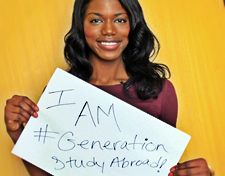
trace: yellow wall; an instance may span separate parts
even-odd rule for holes
[[[161,50],[159,55],[156,60],[164,63],[168,65],[172,72],[172,76],[171,80],[174,84],[176,89],[179,101],[179,105],[178,128],[190,134],[192,138],[181,160],[182,161],[199,157],[205,157],[218,176],[222,175],[225,171],[222,166],[225,155],[225,145],[223,132],[225,123],[224,101],[225,95],[225,81],[223,80],[225,63],[225,48],[223,42],[225,38],[225,8],[222,0],[162,0],[158,1],[152,0],[139,0],[142,5],[149,25],[158,38],[161,44]],[[37,102],[41,94],[42,90],[48,81],[56,67],[67,69],[63,56],[63,38],[65,33],[69,30],[71,19],[73,0],[61,1],[63,0],[41,0],[35,1],[25,0],[9,1],[0,1],[0,73],[1,77],[0,84],[0,115],[2,119],[0,122],[0,139],[1,143],[0,152],[0,167],[1,175],[10,176],[28,176],[20,160],[10,153],[13,144],[7,135],[5,129],[3,114],[6,99],[11,97],[14,94],[26,95]]]

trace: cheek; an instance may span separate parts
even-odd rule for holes
[[[128,29],[127,28],[125,33],[127,34],[125,34],[128,38],[130,31],[130,26]]]
[[[92,27],[91,26],[84,23],[84,32],[85,38],[88,44],[89,41],[90,43],[90,41],[95,39],[96,29]]]
[[[130,31],[130,26],[126,26],[128,27],[124,27],[120,32],[121,33],[123,37],[128,39]]]
[[[84,29],[85,39],[89,47],[91,47],[92,44],[93,46],[93,39],[94,41],[93,37],[94,39],[93,32],[90,30],[85,30],[85,27]]]
[[[89,26],[84,26],[84,31],[85,37],[90,37],[92,34],[92,28],[88,27]]]
[[[92,34],[91,30],[87,27],[84,26],[84,34],[86,39],[91,37],[92,35]]]
[[[122,34],[124,39],[127,43],[128,45],[129,39],[130,28],[127,29],[123,30],[124,31],[120,34]]]

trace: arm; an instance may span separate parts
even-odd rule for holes
[[[173,85],[170,81],[166,80],[165,80],[163,89],[161,93],[162,98],[161,105],[161,113],[159,118],[163,121],[172,126],[176,127],[177,116],[178,108],[177,96]]]
[[[8,134],[10,136],[14,143],[16,143],[24,128],[22,123],[27,123],[30,118],[30,116],[32,116],[36,118],[38,117],[37,111],[39,110],[37,105],[32,101],[28,98],[23,96],[14,95],[11,99],[7,100],[7,102],[5,108],[5,122]],[[50,176],[50,174],[49,174],[37,167],[25,161],[23,161],[26,168],[31,176]]]
[[[163,97],[162,98],[162,110],[160,119],[169,124],[175,127],[176,126],[177,114],[177,98],[176,93],[174,87],[170,81],[166,80],[164,86],[162,93]],[[208,167],[207,163],[205,159],[200,158],[192,160],[181,163],[176,166],[172,167],[170,171],[169,176],[190,176],[194,175],[205,176],[213,176],[213,174]]]

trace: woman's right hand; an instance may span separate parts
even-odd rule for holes
[[[38,117],[37,111],[39,110],[38,106],[32,101],[27,97],[24,96],[14,95],[12,98],[7,100],[5,108],[5,122],[7,130],[8,133],[14,142],[16,142],[20,135],[23,129],[23,123],[27,123],[31,116],[36,117],[34,118]]]

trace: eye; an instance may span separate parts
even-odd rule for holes
[[[126,23],[128,21],[124,19],[117,19],[116,21],[115,19],[115,23]]]
[[[99,19],[94,19],[89,22],[91,23],[101,23],[103,21]]]

